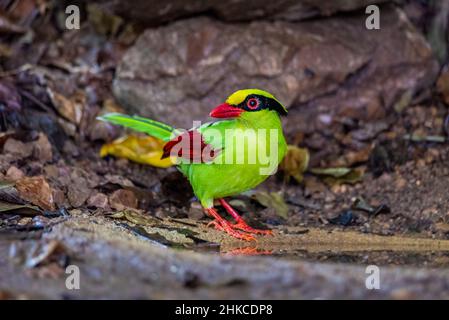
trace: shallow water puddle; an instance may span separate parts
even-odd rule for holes
[[[220,254],[230,256],[249,255],[266,256],[290,260],[303,260],[316,262],[339,263],[344,263],[364,265],[373,265],[383,266],[387,265],[394,266],[405,265],[419,267],[429,267],[444,268],[449,267],[449,251],[417,250],[358,250],[355,248],[351,251],[345,251],[334,248],[330,249],[324,245],[319,248],[314,248],[311,250],[304,248],[289,248],[273,247],[272,249],[252,247],[244,247],[228,248]]]
[[[278,232],[274,237],[260,238],[257,243],[246,245],[234,242],[224,242],[220,249],[222,255],[254,255],[274,257],[291,260],[302,260],[335,263],[345,263],[367,265],[371,264],[382,265],[404,265],[424,267],[449,267],[449,241],[409,237],[403,236],[384,236],[360,233],[353,231],[336,230],[308,229],[306,233],[295,227]]]
[[[122,221],[116,223],[146,241],[156,242],[164,246],[176,249],[230,256],[264,256],[292,260],[302,260],[335,263],[344,263],[366,265],[372,264],[381,265],[404,265],[426,267],[449,267],[449,240],[439,240],[413,237],[409,236],[383,236],[363,233],[342,229],[330,229],[291,227],[285,227],[273,228],[274,236],[259,236],[256,242],[239,241],[211,228],[207,228],[206,223],[188,219],[163,219],[159,220],[131,212],[125,212],[120,216],[115,216]]]

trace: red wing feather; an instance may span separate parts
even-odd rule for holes
[[[196,163],[200,163],[209,162],[215,158],[219,154],[220,150],[214,150],[210,144],[205,143],[204,139],[202,135],[199,131],[193,129],[183,133],[171,140],[166,143],[163,148],[163,154],[161,158],[162,159],[172,156],[174,156],[189,160],[191,162]]]

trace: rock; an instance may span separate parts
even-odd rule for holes
[[[58,166],[56,165],[51,164],[44,167],[44,171],[45,175],[47,178],[56,179],[59,177],[60,173]]]
[[[38,160],[42,163],[44,163],[52,160],[53,155],[52,151],[52,147],[47,137],[44,133],[39,133],[38,140],[26,143],[10,138],[5,142],[3,149],[3,153],[9,153],[18,159],[29,158],[27,157],[33,156],[33,158]]]
[[[64,153],[65,153],[73,157],[78,157],[80,154],[80,152],[77,146],[70,140],[66,140],[64,143],[63,149]]]
[[[33,148],[31,144],[27,144],[15,139],[11,138],[9,138],[5,143],[3,147],[3,153],[6,154],[10,154],[14,156],[15,158],[20,159],[26,158],[32,155],[33,151]]]
[[[121,129],[120,127],[111,124],[106,122],[100,121],[94,121],[89,132],[89,136],[90,140],[94,141],[99,140],[108,141],[112,141],[120,135]],[[106,99],[103,104],[103,106],[99,114],[100,115],[110,112],[122,112],[124,111],[121,107],[116,104],[114,100],[110,99]]]
[[[92,207],[97,208],[106,209],[109,207],[108,204],[108,198],[105,194],[101,193],[94,193],[87,201],[87,203],[88,207]]]
[[[46,177],[50,180],[55,182],[60,186],[67,188],[71,183],[71,173],[73,170],[73,168],[65,165],[62,161],[57,165],[48,165],[44,167],[44,172]]]
[[[61,190],[57,189],[53,189],[53,193],[52,193],[54,201],[57,207],[62,207],[66,205],[66,200],[65,193]]]
[[[90,190],[88,188],[87,184],[83,182],[80,182],[83,180],[79,180],[78,182],[77,180],[75,185],[69,185],[68,190],[67,196],[71,205],[76,208],[82,206],[88,198],[90,194]]]
[[[15,186],[18,191],[21,198],[45,210],[53,210],[55,209],[53,197],[52,190],[48,183],[41,175],[37,177],[26,177],[21,179],[17,181]]]
[[[7,112],[8,111],[20,111],[22,108],[22,103],[20,94],[19,94],[16,86],[12,83],[8,81],[5,81],[3,77],[0,81],[0,104],[4,105]]]
[[[89,132],[89,136],[90,140],[95,141],[99,140],[106,141],[110,141],[118,137],[118,133],[120,132],[118,127],[105,122],[95,121],[92,125],[92,126]]]
[[[134,185],[132,181],[127,178],[120,175],[106,174],[104,177],[107,183],[115,184],[122,187],[134,187]]]
[[[402,177],[398,177],[395,181],[395,188],[399,190],[404,188],[407,184],[407,180],[406,179]]]
[[[187,213],[189,218],[191,219],[198,220],[202,219],[205,215],[204,216],[204,211],[200,203],[198,202],[192,202],[189,209],[188,213]]]
[[[42,175],[43,171],[43,166],[41,162],[37,161],[30,161],[26,163],[26,171],[29,176],[33,176]]]
[[[337,12],[348,11],[363,8],[370,4],[377,3],[386,2],[386,0],[368,1],[370,0],[340,0],[336,1],[316,0],[281,0],[268,2],[264,0],[254,0],[250,1],[240,0],[205,1],[189,0],[173,0],[167,1],[147,0],[131,1],[104,0],[102,1],[95,1],[103,8],[122,17],[147,25],[153,26],[176,19],[197,14],[202,14],[206,12],[210,12],[221,19],[229,21],[242,21],[269,17],[273,18],[296,21],[317,16],[328,16]]]
[[[16,181],[23,178],[24,176],[24,175],[23,171],[14,166],[12,166],[7,170],[6,175],[6,179],[13,181]]]
[[[418,298],[414,292],[406,288],[398,288],[394,290],[393,290],[390,295],[390,298],[396,300],[415,300]]]
[[[43,163],[51,161],[53,157],[52,148],[52,147],[46,135],[42,133],[39,133],[39,135],[38,139],[34,142],[33,143],[33,155],[35,158]]]
[[[112,193],[109,198],[109,202],[112,208],[113,208],[120,211],[120,210],[124,210],[126,208],[137,208],[138,204],[138,202],[137,198],[132,191],[123,189],[119,189]]]
[[[89,186],[89,182],[87,180],[84,176],[82,170],[75,170],[70,174],[71,181],[68,187],[68,191],[67,196],[69,201],[72,206],[76,208],[82,206],[90,196],[92,191]]]
[[[308,195],[316,193],[321,195],[321,194],[325,192],[326,188],[326,186],[320,181],[316,177],[312,176],[308,176],[304,181],[305,187],[305,191],[307,192],[307,196]]]
[[[402,11],[391,6],[384,6],[382,10],[382,26],[380,31],[368,31],[364,28],[366,13],[298,23],[260,21],[244,24],[227,24],[206,18],[188,19],[155,29],[146,30],[131,49],[125,54],[118,68],[114,82],[114,92],[121,104],[130,113],[138,113],[180,127],[191,128],[193,120],[206,120],[210,110],[238,88],[257,87],[265,89],[276,95],[290,110],[285,125],[287,133],[295,133],[299,127],[311,133],[322,115],[348,117],[364,121],[383,118],[405,91],[415,92],[432,83],[436,76],[438,65],[424,37],[415,30]]]

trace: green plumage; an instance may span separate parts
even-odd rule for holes
[[[205,208],[212,208],[214,199],[235,195],[255,187],[266,179],[276,169],[286,152],[286,144],[279,115],[275,110],[264,109],[256,112],[244,112],[237,118],[209,123],[203,125],[197,129],[202,135],[206,143],[212,145],[215,150],[222,150],[213,160],[207,163],[187,163],[182,158],[178,166],[179,170],[185,175],[192,185],[195,194]],[[127,127],[167,141],[179,132],[169,126],[156,121],[135,116],[128,116],[114,113],[105,115],[98,119]],[[233,97],[238,101],[246,97],[241,91],[237,93],[243,97]],[[265,162],[268,158],[271,165]],[[232,163],[225,161],[233,159]]]
[[[174,132],[174,128],[170,126],[157,121],[137,116],[131,116],[118,113],[109,113],[102,116],[97,117],[97,119],[103,121],[108,122],[130,128],[136,131],[142,132],[154,137],[158,138],[164,141],[169,141],[176,132]]]
[[[203,125],[198,129],[204,137],[206,143],[210,144],[216,149],[222,149],[221,153],[209,163],[191,163],[179,165],[180,170],[189,180],[197,197],[205,208],[213,207],[213,200],[219,198],[235,195],[253,188],[268,178],[270,173],[268,166],[262,163],[257,156],[253,164],[249,155],[265,154],[269,156],[272,150],[270,146],[271,140],[269,134],[270,129],[277,131],[277,151],[275,155],[274,164],[274,170],[286,153],[286,143],[282,131],[280,118],[275,111],[265,111],[243,113],[238,119],[220,121]],[[266,129],[268,134],[254,137],[250,134],[254,129],[256,133],[258,129]],[[216,130],[220,132],[222,139],[214,140]],[[235,160],[230,164],[226,164],[227,157]],[[241,142],[245,138],[243,145],[237,146],[237,141]],[[260,173],[266,168],[265,174]],[[239,158],[241,163],[236,163]]]

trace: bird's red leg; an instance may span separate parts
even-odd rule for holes
[[[218,200],[221,204],[230,215],[236,220],[236,224],[233,224],[232,227],[238,229],[251,233],[256,234],[273,235],[273,234],[272,230],[266,230],[256,229],[248,225],[238,213],[222,198]]]
[[[233,225],[226,220],[220,216],[214,208],[206,208],[205,210],[208,214],[214,218],[216,219],[207,225],[212,225],[217,229],[221,231],[223,231],[236,238],[248,241],[255,241],[256,239],[252,235],[235,230]]]

